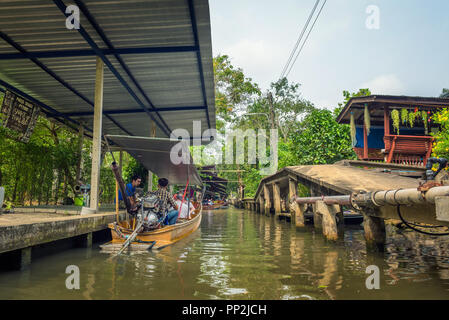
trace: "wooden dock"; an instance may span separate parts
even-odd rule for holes
[[[335,225],[336,218],[343,213],[344,207],[335,205],[330,206],[321,204],[300,206],[290,201],[293,196],[307,196],[316,197],[338,195],[349,195],[354,193],[387,190],[418,188],[425,173],[425,168],[406,165],[377,163],[362,161],[352,161],[347,160],[331,165],[315,165],[286,167],[276,173],[261,180],[255,195],[254,199],[244,199],[243,204],[245,209],[282,218],[290,214],[291,220],[298,227],[304,226],[304,212],[313,211],[315,227],[322,228],[324,235],[328,234],[326,229],[329,224]],[[366,240],[379,244],[385,243],[385,219],[399,219],[396,206],[386,206],[363,211],[365,234]],[[401,206],[402,215],[409,221],[428,224],[449,226],[448,222],[437,221],[435,211],[435,205],[423,204],[424,205]],[[307,190],[308,194],[298,194],[299,190]],[[334,235],[331,240],[336,240]]]
[[[15,213],[5,214],[0,214],[0,259],[4,258],[8,260],[18,260],[12,263],[22,269],[27,267],[31,262],[31,255],[35,247],[56,242],[60,240],[68,239],[73,240],[73,245],[87,247],[92,246],[92,237],[94,232],[106,229],[108,224],[116,220],[116,212],[105,211],[94,214],[81,215],[72,210],[61,207],[55,207],[53,208],[16,208]],[[123,218],[125,213],[122,210],[119,217]]]

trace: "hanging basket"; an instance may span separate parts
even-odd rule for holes
[[[353,148],[357,144],[356,133],[356,129],[354,116],[352,112],[351,111],[350,122],[350,131],[352,146]]]
[[[369,111],[368,106],[369,105],[365,104],[364,115],[364,122],[366,130],[367,135],[369,136],[370,132],[371,121],[370,120],[370,115]]]

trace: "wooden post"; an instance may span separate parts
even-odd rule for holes
[[[369,156],[368,151],[368,139],[366,127],[365,123],[364,122],[363,129],[364,147],[363,155],[363,159],[366,160],[367,160]]]
[[[363,224],[367,249],[373,251],[379,251],[383,252],[385,248],[384,247],[386,240],[385,224],[383,219],[381,218],[370,216],[364,213],[364,222]]]
[[[386,136],[390,134],[390,124],[389,111],[389,107],[385,105],[384,108],[384,132],[385,136]]]
[[[264,212],[264,198],[261,196],[259,196],[259,211],[257,212],[262,213]]]
[[[296,201],[291,202],[293,197],[296,197],[297,195],[297,182],[293,179],[290,176],[289,179],[289,192],[287,205],[291,203],[290,208],[291,208],[290,213],[291,211],[291,223],[295,223],[296,213],[298,209],[299,211],[299,206],[297,205]]]
[[[279,183],[274,183],[273,186],[273,197],[275,213],[276,217],[278,217],[281,213],[281,201],[280,188]]]
[[[91,232],[89,233],[80,235],[73,240],[75,240],[75,244],[77,247],[86,248],[91,248],[92,246],[93,233]]]
[[[338,205],[328,205],[321,201],[316,201],[316,211],[321,214],[322,218],[322,228],[323,234],[327,240],[334,241],[338,240],[338,231],[336,219],[336,214],[341,211],[340,206]]]
[[[92,147],[92,159],[91,182],[90,209],[97,211],[98,210],[99,194],[100,171],[101,159],[102,122],[103,98],[104,64],[100,57],[97,57],[96,64],[95,98],[94,99],[94,113]]]
[[[315,202],[317,203],[312,204],[313,209],[313,213],[314,227],[317,229],[321,229],[322,227],[322,217],[321,213],[318,209],[317,204],[319,202]]]
[[[265,183],[264,186],[264,195],[265,203],[264,210],[266,215],[270,215],[271,203],[270,195],[269,192],[268,187]]]
[[[152,184],[153,177],[153,173],[150,171],[148,171],[148,191],[151,192],[153,188],[153,182]],[[151,126],[150,133],[150,137],[155,137],[156,135],[156,125],[154,121],[155,120],[151,120]]]
[[[32,257],[32,247],[27,247],[20,250],[20,265],[19,267],[21,271],[25,270],[30,266]]]
[[[118,183],[116,179],[116,187],[115,194],[116,198],[115,196],[116,202],[115,200],[116,217],[116,222],[119,222],[119,192],[118,194],[119,188]]]
[[[78,158],[75,176],[75,184],[77,184],[77,186],[80,182],[81,172],[83,164],[83,155],[82,150],[83,152],[84,131],[84,127],[83,124],[80,124],[79,129],[78,151]]]
[[[294,213],[295,219],[294,217],[296,227],[301,228],[305,227],[305,219],[304,214],[307,209],[307,205],[305,204],[301,204],[301,205],[295,202],[293,203],[294,209]],[[293,217],[293,212],[292,215]]]
[[[122,177],[122,172],[123,156],[123,152],[124,151],[120,150],[119,155],[119,168],[120,174]]]

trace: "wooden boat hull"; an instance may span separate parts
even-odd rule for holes
[[[206,210],[213,210],[218,209],[223,205],[221,204],[215,204],[211,205],[203,205],[203,209]]]
[[[192,219],[181,222],[174,225],[166,226],[160,229],[139,233],[136,238],[138,240],[131,245],[140,244],[143,242],[149,242],[156,241],[154,248],[170,245],[188,236],[198,229],[202,218],[202,209],[199,209],[199,211]],[[116,224],[112,223],[107,226],[111,229],[112,241],[108,244],[119,244],[127,241],[120,235],[128,236],[132,234],[133,230],[127,227],[126,223],[121,222],[120,224]]]

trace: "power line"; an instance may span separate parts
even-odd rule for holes
[[[315,25],[327,1],[328,0],[325,0],[318,13],[307,35],[302,45],[288,71],[285,76],[287,78],[294,65],[299,55],[304,47],[305,43],[306,43],[309,36]]]
[[[291,61],[300,43],[305,32],[306,31],[312,17],[318,5],[320,0],[316,0],[315,4],[301,32],[289,57],[287,62],[282,71],[281,74],[280,78],[282,79],[284,77],[285,73],[288,68]]]

